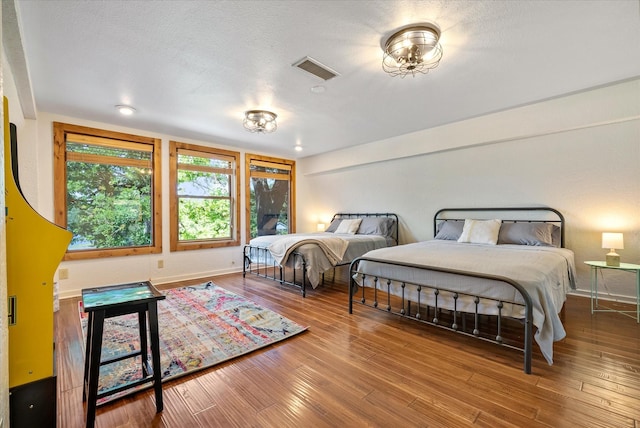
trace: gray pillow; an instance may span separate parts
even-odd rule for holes
[[[438,224],[438,232],[434,239],[445,240],[452,240],[457,241],[461,235],[463,230],[464,225],[464,221],[453,221],[455,220],[447,221],[446,220]]]
[[[561,241],[561,229],[558,225],[553,225],[552,228],[552,245],[555,247],[561,247],[562,242]]]
[[[334,232],[336,231],[341,221],[341,219],[334,219],[325,231],[326,232]]]
[[[392,236],[393,232],[394,219],[387,217],[363,217],[358,230],[356,234],[373,235],[381,235],[387,237]]]
[[[498,240],[498,244],[511,244],[537,246],[553,246],[552,235],[552,231],[553,225],[549,223],[537,223],[519,222],[517,223],[503,223],[500,229]]]

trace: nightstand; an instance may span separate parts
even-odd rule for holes
[[[631,314],[635,314],[636,321],[640,324],[640,265],[625,263],[620,263],[620,266],[609,266],[603,261],[585,261],[584,263],[590,266],[591,272],[591,284],[590,288],[591,308],[591,313],[598,312],[617,312],[635,318]],[[611,269],[624,271],[634,273],[636,281],[636,286],[635,290],[636,294],[636,311],[629,311],[609,309],[598,309],[598,272],[602,269]]]

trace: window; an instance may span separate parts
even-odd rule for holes
[[[240,194],[237,179],[239,175],[239,153],[235,152],[171,141],[170,146],[170,162],[171,250],[174,251],[239,245],[238,223],[240,214],[239,199]]]
[[[285,234],[295,232],[295,162],[289,160],[246,154],[245,164],[246,184],[246,203],[249,213],[247,220],[247,240],[264,235]]]
[[[160,143],[158,139],[54,122],[54,192],[55,222],[74,234],[64,259],[69,260],[156,253],[161,252],[161,244]]]

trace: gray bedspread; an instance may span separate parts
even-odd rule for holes
[[[302,241],[308,240],[308,242],[296,247],[295,251],[303,256],[306,262],[306,273],[310,284],[315,289],[320,282],[320,274],[333,268],[337,265],[345,264],[369,251],[387,246],[387,239],[380,235],[342,234],[338,234],[327,232],[320,232],[316,233],[300,233],[284,235],[271,235],[258,237],[251,240],[249,246],[268,248],[273,245],[272,249],[279,247],[277,253],[281,257],[281,246],[276,243],[281,240],[288,240],[290,245],[297,240]],[[312,242],[318,240],[333,241],[337,239],[346,241],[346,248],[343,252],[340,260],[329,258],[320,246]],[[298,269],[302,267],[299,258],[288,257],[282,261],[283,265]],[[262,263],[271,263],[274,259],[261,260]],[[255,255],[250,250],[250,259]]]
[[[493,245],[462,243],[440,240],[433,240],[375,250],[367,253],[362,257],[420,265],[505,277],[515,281],[526,289],[533,301],[533,322],[537,329],[534,337],[549,364],[553,363],[553,342],[564,338],[566,333],[558,315],[566,299],[567,292],[575,286],[575,265],[573,251],[563,248],[516,245]],[[358,270],[368,275],[394,279],[417,284],[436,285],[444,288],[491,298],[498,298],[517,303],[524,302],[515,288],[504,283],[491,280],[435,273],[413,268],[402,267],[362,260]],[[522,306],[508,305],[502,315],[520,318],[524,315]],[[480,308],[482,313],[495,314],[495,305]],[[471,302],[461,302],[460,310],[473,311]],[[397,284],[392,291],[400,293],[400,288]],[[357,281],[361,286],[363,281],[358,276]],[[373,286],[368,281],[365,286]]]

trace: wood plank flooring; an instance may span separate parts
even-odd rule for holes
[[[339,278],[312,291],[303,299],[296,289],[259,278],[233,274],[170,285],[179,286],[212,280],[219,285],[309,327],[308,332],[231,361],[163,384],[164,412],[155,415],[153,390],[144,391],[98,408],[96,427],[382,427],[398,426],[417,427],[616,427],[640,428],[640,327],[632,318],[612,313],[590,314],[589,299],[570,296],[561,315],[568,337],[554,345],[554,366],[548,365],[534,344],[533,375],[523,374],[521,353],[390,315],[357,305],[352,316],[347,313],[347,282]],[[58,384],[58,428],[84,427],[84,407],[82,401],[83,347],[76,298],[62,300],[56,316],[56,349]]]

